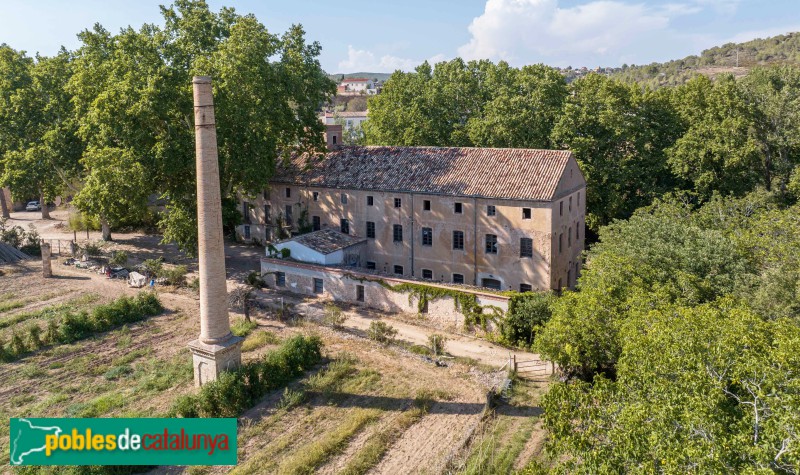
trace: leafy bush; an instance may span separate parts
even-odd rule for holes
[[[112,266],[117,266],[122,267],[127,265],[129,254],[125,251],[114,251],[111,258],[109,260],[109,264]]]
[[[287,340],[277,349],[266,354],[262,358],[245,363],[236,371],[222,373],[218,379],[203,386],[197,395],[190,395],[180,399],[173,405],[171,412],[181,417],[236,417],[256,403],[266,392],[283,386],[319,362],[321,358],[321,340],[317,337],[296,336]]]
[[[441,335],[437,334],[431,334],[428,338],[428,343],[431,350],[434,355],[438,356],[444,353],[445,349],[445,345],[447,338]]]
[[[36,323],[32,323],[27,327],[26,332],[28,336],[28,346],[31,350],[35,350],[42,346],[41,335],[41,329]]]
[[[340,328],[344,322],[348,318],[337,305],[331,302],[330,302],[325,305],[324,310],[323,324],[336,328]]]
[[[285,259],[291,257],[291,253],[290,249],[286,248],[283,248],[280,250],[281,258]]]
[[[385,344],[388,344],[392,342],[398,331],[393,327],[382,321],[375,321],[371,322],[367,332],[369,339]]]
[[[161,268],[156,275],[166,280],[167,284],[179,287],[185,285],[185,277],[188,272],[186,265],[178,265],[170,268]]]
[[[144,274],[149,278],[157,277],[159,276],[163,266],[163,261],[160,257],[159,259],[150,259],[146,260],[141,264],[141,268]]]
[[[550,293],[522,293],[509,298],[509,305],[505,317],[499,321],[499,328],[502,344],[524,348],[528,348],[532,345],[536,335],[550,319],[552,312],[551,307],[557,297]]]
[[[87,242],[84,248],[84,252],[87,257],[102,256],[102,247],[97,243]]]
[[[277,407],[279,409],[288,410],[294,407],[298,406],[304,402],[306,397],[306,393],[302,390],[293,390],[286,387],[280,401],[278,402]]]
[[[83,231],[87,230],[99,231],[101,228],[99,218],[85,215],[75,208],[74,210],[70,212],[68,219],[68,226],[71,231]]]

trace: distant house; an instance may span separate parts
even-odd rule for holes
[[[347,78],[340,83],[340,87],[344,86],[346,92],[368,93],[366,90],[373,89],[374,85],[371,79],[364,78]]]
[[[337,119],[341,120],[341,124],[346,128],[360,127],[364,121],[366,121],[368,117],[368,111],[364,111],[362,112],[326,112],[320,116],[320,118],[324,125],[335,125]]]

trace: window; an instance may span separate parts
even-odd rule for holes
[[[366,237],[374,239],[375,237],[375,223],[373,222],[367,221],[366,224]]]
[[[364,302],[365,300],[365,289],[363,285],[356,285],[356,300],[360,302]]]
[[[454,212],[457,214],[462,214],[463,210],[463,206],[462,203],[455,203],[454,208]]]
[[[533,244],[531,238],[520,238],[520,258],[533,258]]]
[[[452,276],[452,279],[453,283],[459,284],[463,284],[464,282],[464,276],[461,274],[454,273]]]
[[[367,206],[373,206],[374,204],[374,200],[373,196],[367,196]]]
[[[285,197],[287,198],[291,198],[291,188],[287,187],[286,189],[285,187]]]
[[[532,291],[532,287],[530,284],[522,283],[521,283],[519,287],[519,291],[524,293],[525,292],[530,292]]]
[[[497,240],[497,236],[492,234],[485,234],[485,250],[486,254],[497,254],[498,252]]]
[[[482,286],[488,288],[490,288],[496,290],[501,290],[501,283],[499,280],[495,279],[487,278],[483,278],[482,281]]]
[[[433,279],[433,275],[432,270],[428,269],[422,269],[422,275],[423,279],[427,279],[431,280]]]
[[[568,204],[568,211],[572,212],[572,197],[569,197]]]
[[[560,277],[558,280],[557,287],[557,291],[560,292],[562,288],[562,280]]]
[[[559,202],[559,215],[562,216],[563,216],[563,201]]]
[[[312,227],[313,231],[319,231],[321,228],[321,220],[319,216],[313,216],[312,219]]]
[[[423,227],[422,230],[422,245],[425,246],[432,246],[432,228]]]
[[[579,278],[580,263],[575,263],[575,280],[577,283],[578,276]]]
[[[263,194],[263,198],[265,201],[269,200],[269,193],[266,191],[264,191]]]
[[[286,205],[285,208],[285,212],[286,224],[291,226],[293,224],[292,219],[292,206],[290,205]]]
[[[319,192],[314,191],[312,194],[313,201],[318,201],[319,196]]]
[[[369,270],[375,270],[376,268],[376,263],[372,261],[368,261],[366,264],[366,268]]]
[[[397,208],[401,208],[402,203],[401,198],[394,198],[394,207]]]
[[[324,288],[323,285],[323,280],[319,278],[315,278],[313,279],[314,287],[314,293],[319,294],[323,293]]]
[[[398,265],[394,265],[394,273],[398,275],[403,275],[404,271],[403,266]]]
[[[579,231],[580,227],[578,222],[576,225],[576,230],[575,237],[576,241],[579,240]]]
[[[580,206],[580,192],[578,192],[577,195],[577,206],[581,207]]]
[[[463,250],[464,248],[464,233],[461,231],[453,231],[453,249],[456,250]]]
[[[561,233],[559,234],[558,251],[560,253],[562,253],[563,241],[563,233]]]
[[[522,219],[529,220],[527,219],[531,219],[531,208],[522,208]]]
[[[338,136],[334,135],[332,137],[332,144],[335,145],[336,145],[337,141],[337,137]]]
[[[285,277],[285,273],[283,272],[276,272],[276,286],[284,287],[286,284]]]
[[[343,193],[341,195],[341,203],[343,204],[347,204],[347,195]]]
[[[270,222],[271,218],[271,206],[269,205],[265,205],[264,207],[264,211],[265,219],[264,224],[268,224]]]
[[[393,225],[393,241],[396,242],[402,242],[403,240],[403,235],[402,226],[400,225]]]
[[[249,225],[245,225],[244,228],[244,239],[251,239],[251,229]]]
[[[424,200],[423,203],[423,210],[426,211],[430,211],[431,209],[431,201],[429,200]]]
[[[249,203],[245,201],[244,200],[242,209],[243,219],[244,223],[250,224],[251,220],[250,222]]]
[[[572,243],[572,227],[568,228],[568,247],[571,247]]]
[[[340,222],[340,231],[345,234],[349,234],[350,229],[349,228],[349,221],[346,219],[341,219]]]
[[[487,205],[487,216],[495,216],[496,214],[496,207],[493,205]]]
[[[567,285],[570,286],[571,286],[572,277],[571,268],[571,264],[569,265],[567,276]]]

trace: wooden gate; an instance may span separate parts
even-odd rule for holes
[[[554,373],[554,366],[552,362],[541,360],[532,359],[530,360],[518,360],[516,355],[510,353],[508,366],[509,370],[514,372],[519,378],[532,379],[543,378]]]

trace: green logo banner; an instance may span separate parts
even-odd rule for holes
[[[235,465],[237,461],[237,418],[211,418],[205,419],[183,418],[11,418],[10,423],[10,464],[15,465]]]

